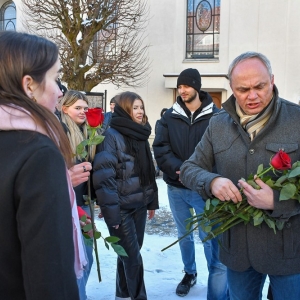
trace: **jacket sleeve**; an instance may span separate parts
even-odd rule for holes
[[[162,117],[156,128],[157,132],[154,141],[152,145],[156,162],[160,170],[174,180],[178,180],[179,175],[175,172],[179,170],[183,162],[182,160],[176,157],[172,149],[169,137],[169,130],[173,130],[168,127],[165,114]]]
[[[113,135],[108,134],[100,145],[97,149],[98,153],[95,155],[93,169],[94,169],[93,178],[93,185],[96,193],[97,201],[101,208],[101,211],[104,217],[105,221],[108,226],[120,225],[121,221],[118,192],[116,179],[117,173],[117,168],[118,160],[117,155],[116,142]]]
[[[61,154],[54,145],[41,147],[33,153],[26,161],[18,173],[15,184],[16,218],[20,243],[25,293],[28,300],[38,300],[42,299],[47,300],[58,299],[62,300],[75,299],[79,299],[78,290],[74,268],[74,254],[73,231],[70,200],[68,191],[66,175],[66,166]]]
[[[147,210],[154,210],[159,209],[158,191],[158,188],[156,182],[157,181],[154,181],[153,186],[153,201],[150,202],[147,206]]]

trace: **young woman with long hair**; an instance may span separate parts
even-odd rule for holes
[[[101,211],[111,235],[120,238],[119,244],[124,248],[129,256],[118,256],[117,265],[116,292],[116,299],[146,300],[147,298],[144,282],[144,276],[143,263],[140,251],[143,242],[147,213],[147,209],[149,219],[153,218],[155,211],[158,207],[158,193],[155,178],[155,170],[148,140],[151,133],[151,128],[148,122],[143,101],[140,96],[132,92],[125,92],[116,96],[116,104],[109,127],[104,133],[105,139],[97,148],[97,153],[94,160],[94,170],[93,181]]]
[[[49,40],[29,34],[7,31],[0,33],[0,161],[1,168],[0,179],[0,227],[0,241],[1,245],[0,254],[0,299],[29,300],[60,300],[79,299],[76,277],[81,278],[83,267],[86,263],[80,240],[80,228],[76,206],[76,200],[67,168],[72,167],[72,154],[68,140],[59,122],[53,113],[58,100],[63,95],[56,84],[60,71],[60,65],[57,46]]]

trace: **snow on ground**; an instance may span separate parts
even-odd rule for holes
[[[176,286],[181,280],[183,276],[182,269],[183,269],[178,243],[163,252],[160,250],[177,240],[175,236],[165,236],[161,234],[147,234],[146,232],[142,252],[141,250],[144,263],[145,282],[148,298],[150,300],[177,300],[182,299],[175,294]],[[115,300],[115,282],[116,260],[117,256],[112,249],[108,250],[106,249],[101,239],[97,242],[100,261],[100,266],[102,281],[98,281],[97,269],[95,259],[87,286],[87,294],[89,300]],[[198,239],[195,244],[196,250],[196,257],[198,276],[197,284],[193,287],[185,298],[187,300],[206,300],[206,286],[208,273],[206,266],[206,262],[201,242]],[[170,211],[168,203],[167,190],[166,185],[162,179],[158,177],[157,181],[159,192],[159,200],[162,211]],[[105,238],[109,235],[104,220],[95,217],[96,226]],[[267,288],[266,283],[263,293],[263,300],[266,300]],[[160,211],[157,211],[158,216]]]

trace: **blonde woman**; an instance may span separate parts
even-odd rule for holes
[[[85,113],[88,109],[88,100],[86,96],[82,93],[78,91],[72,90],[67,91],[62,99],[62,103],[61,120],[68,137],[73,154],[73,160],[75,164],[80,165],[82,162],[80,156],[76,155],[76,149],[77,145],[88,137],[86,119]],[[83,209],[87,216],[89,217],[91,213],[89,209],[89,206],[85,204],[84,195],[88,195],[88,189],[87,182],[82,182],[82,183],[74,187],[75,192],[76,196],[77,206]],[[81,282],[80,287],[80,295],[81,299],[86,300],[86,295],[85,286],[87,282],[90,272],[93,261],[93,247],[89,245],[86,245],[86,252],[89,263],[84,274],[84,282]],[[95,147],[91,147],[90,155],[91,159],[94,157]],[[81,217],[83,212],[79,209],[79,216]],[[83,166],[83,171],[85,171],[84,164]]]

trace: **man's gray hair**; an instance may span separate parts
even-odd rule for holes
[[[264,55],[260,53],[251,51],[250,51],[243,53],[234,59],[230,65],[228,71],[228,76],[230,84],[231,82],[231,78],[233,70],[239,63],[247,59],[256,58],[258,59],[264,64],[268,71],[270,78],[272,78],[272,69],[271,64],[268,58]]]

